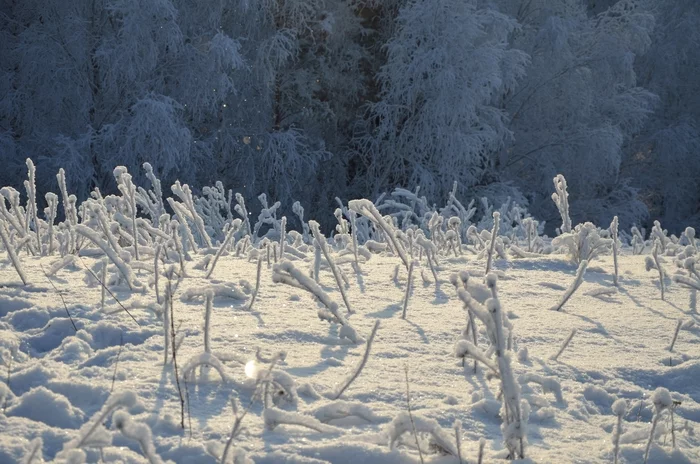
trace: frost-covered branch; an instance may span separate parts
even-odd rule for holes
[[[584,260],[579,263],[576,275],[574,279],[562,296],[559,302],[549,309],[556,311],[560,311],[561,309],[571,297],[574,293],[580,286],[582,284],[583,280],[588,264],[588,260]]]

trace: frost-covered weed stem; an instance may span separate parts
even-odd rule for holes
[[[357,366],[353,370],[351,374],[347,378],[341,385],[333,396],[337,400],[359,375],[365,366],[370,354],[370,353],[374,339],[380,324],[380,320],[376,320],[370,335],[367,340],[364,354]]]

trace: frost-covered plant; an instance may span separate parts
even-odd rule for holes
[[[165,212],[162,189],[160,180],[155,175],[153,168],[150,163],[146,162],[141,165],[146,172],[146,177],[151,183],[152,189],[147,191],[142,187],[138,187],[136,198],[137,203],[141,207],[143,211],[147,212],[151,217],[152,222],[155,227],[158,227],[160,218]]]
[[[467,230],[467,238],[474,246],[476,250],[480,250],[482,251],[486,249],[486,242],[482,238],[479,233],[477,228],[475,225],[471,225]]]
[[[670,411],[673,405],[673,401],[669,392],[666,388],[658,387],[651,396],[651,400],[654,406],[654,414],[648,441],[647,442],[644,455],[644,463],[647,463],[649,454],[654,437],[655,430],[663,413],[666,411]]]
[[[205,278],[210,278],[219,259],[223,253],[229,245],[233,239],[233,237],[240,229],[243,222],[239,219],[235,219],[230,225],[230,226],[223,242],[217,251],[212,261],[209,265],[209,268],[206,274]]]
[[[114,393],[109,397],[101,409],[93,415],[91,419],[82,426],[79,431],[77,437],[70,440],[65,443],[62,450],[57,457],[58,458],[66,454],[72,450],[89,447],[103,447],[111,444],[112,438],[103,425],[111,413],[120,408],[132,409],[137,407],[139,403],[137,396],[133,391],[125,391],[124,392]]]
[[[577,225],[571,232],[563,233],[552,240],[552,246],[556,248],[563,247],[567,249],[569,257],[574,264],[580,264],[583,260],[590,261],[603,254],[609,252],[613,242],[612,239],[602,237],[600,229],[590,222]]]
[[[232,216],[231,203],[233,195],[232,189],[226,192],[221,181],[217,181],[213,187],[206,186],[202,188],[202,195],[195,198],[195,206],[204,223],[207,233],[219,240],[223,238],[224,226],[232,221]]]
[[[12,232],[12,228],[19,239],[15,244],[18,251],[25,247],[30,254],[35,255],[36,253],[34,236],[33,238],[28,229],[26,213],[24,209],[20,204],[20,193],[11,187],[3,187],[0,191],[0,218],[7,224],[3,226],[8,234],[9,237]],[[9,203],[9,210],[6,205],[5,200]]]
[[[172,343],[171,339],[174,335],[171,331],[171,320],[170,320],[172,312],[171,306],[172,302],[172,288],[169,282],[166,288],[163,304],[163,312],[162,310],[163,318],[164,341],[163,348],[163,366],[167,365],[168,359],[168,352],[174,344]]]
[[[404,434],[408,433],[418,435],[427,435],[427,439],[428,449],[432,449],[441,454],[450,455],[458,459],[459,453],[448,432],[441,428],[436,420],[415,415],[411,415],[407,412],[400,412],[392,421],[385,430],[385,434],[388,436],[389,446],[392,450],[395,448]],[[418,447],[422,450],[420,441],[424,441],[419,439]]]
[[[309,221],[309,226],[313,234],[315,240],[323,254],[334,276],[343,300],[347,308],[348,314],[354,313],[347,296],[345,292],[344,284],[341,277],[340,271],[331,255],[330,251],[325,238],[319,229],[319,224],[314,220]]]
[[[467,311],[467,325],[462,333],[462,337],[468,341],[471,333],[471,339],[474,347],[478,347],[478,334],[477,334],[475,318],[469,306],[465,304],[465,308]],[[463,271],[458,274],[451,275],[450,280],[458,294],[460,289],[460,288],[469,291],[468,285],[469,281],[469,275],[467,271]],[[474,373],[476,373],[477,367],[477,360],[474,360]]]
[[[101,287],[101,310],[104,311],[105,305],[106,296],[107,288],[107,280],[108,262],[105,258],[102,261],[101,272],[102,270],[101,277],[102,284]],[[156,296],[156,303],[160,304],[158,293],[158,283],[157,274],[158,276],[157,261],[156,263],[155,272],[156,280],[155,278]]]
[[[254,242],[258,241],[260,228],[264,225],[269,225],[274,233],[279,233],[280,224],[277,218],[277,212],[281,206],[281,202],[277,201],[271,206],[268,204],[267,195],[263,193],[258,196],[258,200],[261,202],[262,208],[259,214],[253,229],[252,238]]]
[[[447,225],[448,229],[445,235],[446,240],[449,248],[451,248],[456,256],[461,255],[462,248],[461,229],[461,220],[458,216],[454,216],[448,219]]]
[[[47,254],[52,256],[54,249],[55,238],[54,235],[54,223],[57,215],[58,201],[58,196],[54,193],[50,192],[45,194],[46,201],[48,206],[44,209],[45,218],[48,225],[47,234],[48,249]]]
[[[622,423],[623,417],[626,412],[627,408],[627,404],[625,400],[620,398],[613,403],[612,408],[613,413],[616,417],[616,423],[613,434],[613,452],[614,464],[618,464],[619,447],[620,437],[622,434]]]
[[[186,257],[180,233],[181,230],[185,232],[189,230],[186,226],[181,225],[178,220],[173,220],[169,222],[170,233],[171,239],[167,242],[171,243],[174,250],[180,266],[180,276],[186,276],[186,271],[184,262]]]
[[[494,223],[491,233],[490,241],[487,254],[487,261],[486,266],[485,275],[488,275],[490,271],[497,240],[499,228],[500,220],[500,212],[493,212],[493,219]]]
[[[123,166],[118,166],[113,171],[117,184],[118,188],[122,194],[126,208],[130,217],[133,249],[134,249],[134,257],[138,262],[139,258],[138,239],[137,223],[136,219],[137,215],[137,191],[131,176]]]
[[[650,234],[650,240],[654,241],[658,241],[661,253],[664,254],[666,251],[667,245],[671,242],[667,234],[667,230],[663,229],[662,228],[659,221],[655,220],[652,227]]]
[[[242,424],[243,420],[249,412],[250,408],[258,395],[259,388],[262,382],[260,377],[258,377],[249,407],[241,412],[240,413],[237,398],[233,397],[231,400],[231,404],[235,418],[232,430],[221,454],[220,464],[228,464],[228,458],[230,454],[233,454],[233,464],[254,464],[253,461],[246,460],[245,453],[240,449],[232,450],[233,442],[242,430]]]
[[[359,266],[358,247],[359,247],[357,229],[357,215],[356,211],[352,210],[348,210],[348,214],[350,218],[351,232],[352,243],[354,259],[354,263],[356,267],[356,270],[359,270]]]
[[[613,281],[615,286],[618,286],[619,273],[618,268],[618,256],[620,243],[618,239],[618,228],[619,224],[617,216],[614,216],[610,226],[611,237],[612,241],[612,247],[614,266],[614,274]]]
[[[669,351],[672,352],[680,330],[684,322],[683,319],[679,319],[677,323],[671,343],[668,348]]]
[[[182,224],[187,220],[194,224],[204,246],[208,248],[212,247],[211,239],[205,228],[203,220],[194,204],[194,199],[190,187],[186,184],[181,184],[178,180],[171,187],[172,192],[184,203],[177,203],[172,198],[168,198],[169,203],[180,217]]]
[[[693,247],[693,248],[697,253],[698,249],[697,242],[695,238],[696,230],[692,227],[686,227],[686,228],[683,233],[683,236],[689,245]]]
[[[583,282],[584,277],[588,264],[588,260],[582,260],[579,264],[576,275],[574,279],[562,296],[559,302],[549,309],[556,311],[560,311],[561,309],[571,297],[574,293],[580,286]]]
[[[435,281],[436,291],[439,289],[440,285],[436,269],[437,264],[436,263],[437,248],[432,241],[426,239],[421,230],[416,232],[415,239],[415,243],[420,247],[421,253],[425,252],[426,260],[431,270],[433,277]]]
[[[380,324],[380,320],[376,320],[374,324],[371,332],[366,342],[365,352],[360,360],[343,382],[339,385],[337,389],[333,394],[333,399],[337,400],[359,375],[365,366],[369,357],[373,342]]]
[[[287,224],[287,220],[286,216],[282,216],[280,223],[280,228],[279,251],[279,261],[282,261],[284,258],[284,254],[286,245],[287,237],[287,229],[286,231]]]
[[[697,269],[697,259],[694,255],[683,260],[683,268],[687,271],[689,275],[675,274],[673,277],[673,281],[689,289],[690,293],[691,310],[696,311],[697,290],[700,290],[700,273]]]
[[[659,283],[661,295],[661,299],[664,300],[665,296],[665,284],[664,280],[666,273],[663,267],[660,259],[659,254],[661,247],[659,239],[655,239],[652,251],[652,256],[647,256],[645,259],[646,270],[647,272],[653,269],[657,270],[659,275]]]
[[[33,225],[38,247],[37,248],[39,255],[43,255],[41,225],[39,221],[37,205],[36,178],[36,170],[33,162],[30,158],[26,158],[26,163],[28,170],[28,180],[24,181],[25,188],[27,195],[27,205],[26,209],[27,217],[26,221],[28,230]]]
[[[569,206],[567,184],[566,180],[563,175],[559,174],[553,179],[555,191],[552,195],[552,199],[557,207],[562,219],[562,225],[560,229],[561,233],[569,233],[572,229],[572,225],[569,213]]]
[[[550,358],[554,361],[556,361],[560,355],[564,352],[569,345],[573,338],[576,334],[577,333],[577,329],[575,328],[571,330],[571,331],[567,337],[563,342],[560,347],[557,353]]]
[[[11,240],[6,231],[4,221],[0,220],[0,237],[2,240],[3,245],[13,265],[24,285],[28,285],[29,281],[24,271]]]
[[[484,248],[476,255],[478,259],[487,258],[491,253],[492,259],[496,254],[501,259],[507,260],[507,256],[505,248],[506,247],[506,243],[509,239],[503,236],[493,236],[493,230],[482,230],[480,234],[478,234],[482,243],[484,244]],[[497,214],[498,212],[493,213]]]
[[[301,225],[303,234],[303,240],[305,243],[309,243],[309,229],[308,225],[304,220],[304,209],[301,205],[299,201],[295,201],[292,206],[293,211],[297,216]]]
[[[446,220],[436,212],[433,212],[427,224],[430,236],[430,239],[437,249],[442,248],[445,238],[442,226]]]
[[[246,295],[237,288],[235,283],[226,282],[228,283],[210,284],[205,286],[191,287],[181,293],[180,301],[205,301],[207,293],[212,292],[215,298],[228,298],[233,300],[242,301],[246,300]]]
[[[545,247],[541,237],[539,235],[539,230],[540,224],[533,217],[527,217],[522,220],[521,226],[524,231],[527,247],[525,251],[537,253],[542,253]]]
[[[316,282],[294,267],[295,266],[289,261],[274,265],[272,280],[276,283],[281,283],[306,290],[322,303],[325,308],[318,309],[318,317],[323,320],[340,324],[341,328],[338,335],[342,338],[346,338],[352,342],[357,344],[364,341],[350,324],[345,317],[340,314],[337,303],[333,302],[330,298],[321,288]]]
[[[413,280],[413,270],[416,262],[412,261],[409,267],[408,272],[406,288],[403,304],[402,319],[406,319],[407,308],[408,306],[408,301],[412,290]]]
[[[519,377],[519,383],[525,385],[531,383],[539,385],[542,389],[543,393],[550,393],[554,394],[556,401],[560,404],[564,402],[560,382],[554,378],[532,373],[526,373]]]
[[[190,358],[186,364],[182,368],[182,377],[190,381],[194,381],[194,373],[197,368],[211,367],[218,372],[222,380],[227,383],[232,381],[229,375],[228,375],[224,366],[216,356],[210,353],[203,352]]]
[[[76,197],[68,194],[66,183],[65,169],[61,168],[56,176],[58,181],[58,185],[61,192],[63,204],[64,213],[66,221],[73,225],[77,225],[78,219],[76,205]]]
[[[634,255],[638,255],[642,253],[646,245],[644,237],[645,230],[640,231],[636,226],[631,226],[631,232],[632,238],[631,240],[632,252]]]
[[[211,353],[211,318],[213,310],[213,303],[214,295],[212,291],[206,292],[205,299],[204,326],[204,351],[207,353]]]
[[[460,227],[458,231],[460,235],[460,239],[464,238],[467,227],[471,224],[471,221],[475,214],[477,209],[474,205],[475,201],[473,198],[465,209],[464,205],[457,199],[456,194],[458,185],[456,181],[454,181],[452,190],[449,195],[447,203],[440,211],[440,215],[447,218],[455,214],[460,221]]]
[[[247,210],[245,205],[245,201],[243,197],[240,193],[236,193],[235,196],[237,204],[234,205],[234,209],[241,217],[244,222],[246,231],[245,232],[247,235],[252,237],[253,230],[250,223],[249,214]]]
[[[251,310],[259,292],[261,275],[263,257],[259,254],[257,262],[256,281],[255,288],[251,296],[250,302],[247,309],[250,311]]]
[[[142,288],[142,284],[136,279],[130,266],[120,257],[117,254],[111,246],[99,236],[97,232],[82,224],[75,225],[76,232],[88,239],[101,249],[118,269],[124,278],[126,283],[132,291]]]
[[[134,440],[138,442],[142,452],[150,464],[160,464],[165,463],[157,453],[154,446],[150,427],[146,424],[134,421],[131,416],[126,411],[120,410],[114,413],[112,419],[113,427],[119,431],[123,435],[127,438]]]
[[[371,407],[361,402],[352,402],[341,400],[335,400],[330,403],[323,404],[313,409],[311,414],[323,423],[328,423],[331,421],[351,417],[358,417],[370,423],[376,423],[385,421],[385,417],[375,413]]]
[[[492,347],[487,351],[482,350],[466,340],[459,340],[455,347],[455,354],[457,358],[469,357],[483,363],[495,375],[500,379],[503,398],[501,417],[503,421],[501,428],[505,445],[509,452],[509,459],[521,459],[525,457],[524,447],[527,433],[526,427],[529,408],[526,403],[521,404],[519,384],[516,382],[512,368],[512,330],[505,324],[506,319],[502,311],[498,296],[497,283],[498,279],[496,275],[492,273],[486,277],[487,284],[492,296],[486,300],[485,307],[473,298],[469,291],[463,288],[458,290],[458,295],[463,302],[484,325]],[[492,354],[496,359],[492,360]]]
[[[419,224],[425,215],[432,212],[425,197],[419,197],[420,186],[416,186],[415,192],[401,188],[396,188],[390,195],[390,197],[384,196],[381,203],[377,202],[377,208],[380,212],[388,210],[390,216],[400,222],[401,228],[406,229],[412,224]]]
[[[398,240],[396,236],[396,229],[385,220],[371,201],[366,199],[351,200],[347,206],[358,214],[366,217],[375,224],[375,226],[381,229],[394,251],[401,259],[407,271],[410,264],[404,248]]]
[[[266,429],[272,430],[278,426],[284,424],[295,425],[305,427],[321,433],[338,433],[340,429],[323,423],[311,416],[294,412],[286,411],[273,407],[269,407],[264,410],[263,417]]]

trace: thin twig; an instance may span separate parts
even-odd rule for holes
[[[678,337],[679,332],[683,323],[683,319],[679,319],[673,336],[672,341],[668,349],[671,352],[673,352],[674,346]]]
[[[333,399],[337,400],[342,394],[352,383],[360,374],[364,367],[369,357],[370,351],[376,334],[380,324],[380,320],[376,320],[372,330],[369,337],[366,342],[366,347],[365,352],[362,358],[358,364],[355,368],[354,371],[342,387],[339,388]]]
[[[261,275],[262,261],[262,255],[259,255],[258,258],[257,269],[256,280],[256,284],[255,289],[253,293],[248,307],[248,311],[251,311],[259,291]]]
[[[568,346],[572,339],[575,335],[577,333],[577,329],[574,328],[562,344],[559,350],[555,355],[550,358],[555,362],[558,358],[564,351]]]
[[[189,439],[193,438],[192,437],[191,411],[190,410],[190,399],[189,394],[188,383],[186,378],[184,378],[185,392],[187,408],[188,425],[189,433]]]
[[[111,291],[100,278],[96,275],[94,271],[87,266],[82,257],[78,256],[81,262],[86,269],[92,274],[95,279],[99,282],[103,289],[105,289],[121,308],[133,319],[136,324],[140,327],[140,323],[135,318],[123,305],[117,297]]]
[[[12,359],[12,354],[10,351],[8,366],[6,383],[8,390],[10,389],[11,373]],[[9,398],[9,394],[5,398],[3,406],[3,414],[6,415],[6,411],[8,403]]]
[[[463,461],[461,451],[461,422],[459,421],[455,421],[454,427],[455,433],[455,439],[459,463],[459,464],[463,464]]]
[[[42,264],[40,264],[40,269],[41,267],[42,271],[54,289],[58,294],[64,306],[65,310],[76,333],[77,333],[78,330],[68,309],[65,301],[62,294],[55,285],[48,275],[44,269]]]
[[[408,365],[405,365],[405,377],[406,383],[407,401],[407,405],[409,417],[412,427],[412,429],[416,443],[417,448],[419,453],[421,464],[424,464],[424,461],[417,434],[415,423],[412,415],[410,403],[410,395],[408,375]]]
[[[176,357],[176,353],[177,349],[176,344],[176,334],[174,320],[173,302],[171,281],[172,275],[171,273],[168,278],[167,289],[167,296],[169,299],[169,308],[171,312],[170,318],[171,330],[172,357],[173,361],[175,378],[179,397],[181,406],[181,428],[185,430],[184,419],[184,399],[181,388],[179,379],[178,368]]]
[[[121,332],[120,335],[120,347],[117,356],[114,369],[110,393],[110,395],[113,391],[115,383],[117,370],[121,352],[122,352],[123,346],[123,332]]]
[[[413,275],[413,271],[415,263],[414,261],[411,261],[410,266],[409,264],[407,283],[403,306],[402,318],[406,320],[407,309],[408,303],[412,288]]]
[[[674,411],[677,407],[681,405],[681,401],[674,401],[672,406],[670,410],[671,416],[671,427],[672,441],[672,445],[675,450],[676,447],[675,429],[674,418]]]

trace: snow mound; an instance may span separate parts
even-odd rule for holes
[[[53,392],[44,387],[37,387],[24,394],[17,400],[17,404],[7,410],[9,416],[18,416],[27,418],[35,421],[42,422],[50,426],[62,428],[76,429],[82,424],[84,417],[83,412],[72,406],[68,399],[62,395]]]

